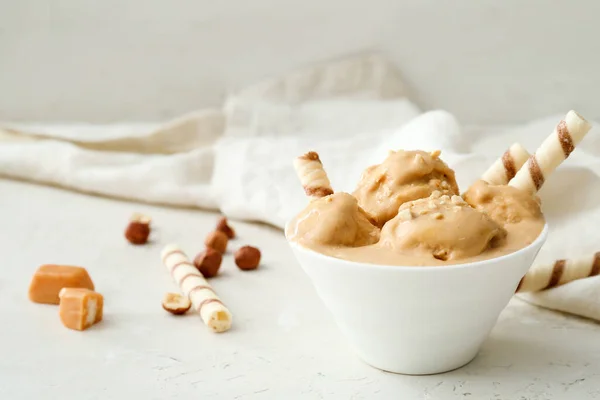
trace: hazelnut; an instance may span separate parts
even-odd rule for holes
[[[257,268],[260,262],[261,256],[260,250],[254,247],[250,246],[244,246],[235,251],[235,262],[238,267],[242,270],[252,270]]]
[[[195,257],[194,262],[195,266],[205,278],[209,278],[213,277],[217,275],[221,265],[222,261],[222,254],[218,251],[212,248],[208,247],[206,250],[200,253]]]
[[[234,238],[235,236],[235,232],[233,228],[232,228],[228,225],[228,221],[226,217],[222,217],[218,222],[215,230],[225,233],[226,236],[230,239]]]
[[[205,241],[205,246],[211,248],[223,254],[226,250],[228,242],[228,238],[226,234],[220,231],[211,232],[206,238]]]
[[[141,245],[147,243],[150,232],[150,218],[136,213],[131,217],[130,222],[126,229],[125,234],[125,238],[131,243],[137,245]]]
[[[191,302],[188,297],[183,296],[177,293],[166,293],[163,298],[162,305],[163,309],[175,315],[181,315],[187,312],[191,307]]]

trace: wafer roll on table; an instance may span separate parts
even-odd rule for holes
[[[515,143],[506,150],[502,156],[494,162],[486,172],[482,175],[481,179],[492,185],[506,185],[515,176],[517,172],[527,161],[530,155],[526,149],[520,143]]]
[[[553,263],[544,265],[539,265],[532,267],[522,279],[517,288],[517,293],[526,292],[536,292],[552,288],[580,279],[595,276],[600,274],[600,251],[594,254],[586,257],[574,259],[564,259],[558,260]]]
[[[552,133],[541,145],[536,151],[519,170],[514,178],[510,180],[509,185],[529,192],[533,194],[540,190],[545,181],[554,170],[566,159],[585,136],[591,128],[591,124],[575,111],[571,110],[567,114],[564,120],[560,121]]]
[[[215,332],[223,332],[229,330],[232,324],[232,316],[229,310],[223,303],[212,287],[198,270],[179,246],[171,244],[165,247],[161,253],[161,259],[184,294],[189,297],[193,307],[200,315],[203,321],[209,328]]]
[[[306,194],[311,200],[313,200],[333,194],[333,190],[318,154],[311,150],[310,152],[298,157],[294,161],[294,167]]]

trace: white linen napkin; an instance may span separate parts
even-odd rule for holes
[[[229,98],[221,109],[199,110],[161,125],[150,124],[99,126],[49,126],[4,123],[0,129],[0,175],[59,186],[93,194],[168,205],[188,206],[219,210],[231,218],[265,222],[280,228],[307,202],[292,167],[292,158],[310,149],[318,150],[335,190],[352,191],[364,167],[381,161],[390,149],[441,149],[443,159],[456,170],[459,185],[463,191],[511,144],[518,141],[532,153],[564,115],[555,115],[520,127],[463,129],[453,116],[441,110],[422,113],[410,100],[397,70],[380,55],[364,55],[314,66],[257,84]],[[599,250],[596,226],[600,213],[600,140],[595,128],[565,163],[548,179],[540,194],[550,227],[550,235],[535,263],[547,263],[559,258],[579,257]],[[575,282],[537,294],[518,294],[520,298],[541,306],[600,320],[600,276]]]

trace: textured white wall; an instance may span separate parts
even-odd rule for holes
[[[98,122],[165,119],[202,106],[218,104],[227,92],[259,79],[300,65],[367,49],[380,49],[399,65],[420,106],[449,109],[467,123],[513,122],[574,108],[591,117],[600,118],[600,108],[594,107],[600,87],[600,67],[598,14],[600,2],[593,0],[476,0],[311,0],[293,1],[271,0],[56,0],[0,0],[0,119],[57,121],[72,120]]]

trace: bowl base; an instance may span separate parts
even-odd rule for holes
[[[469,354],[469,356],[461,360],[450,365],[445,365],[435,369],[426,369],[428,370],[417,368],[400,368],[380,367],[360,356],[357,356],[369,366],[384,372],[412,376],[421,376],[441,374],[450,372],[461,368],[467,365],[477,357],[479,351],[478,350],[473,354]]]

